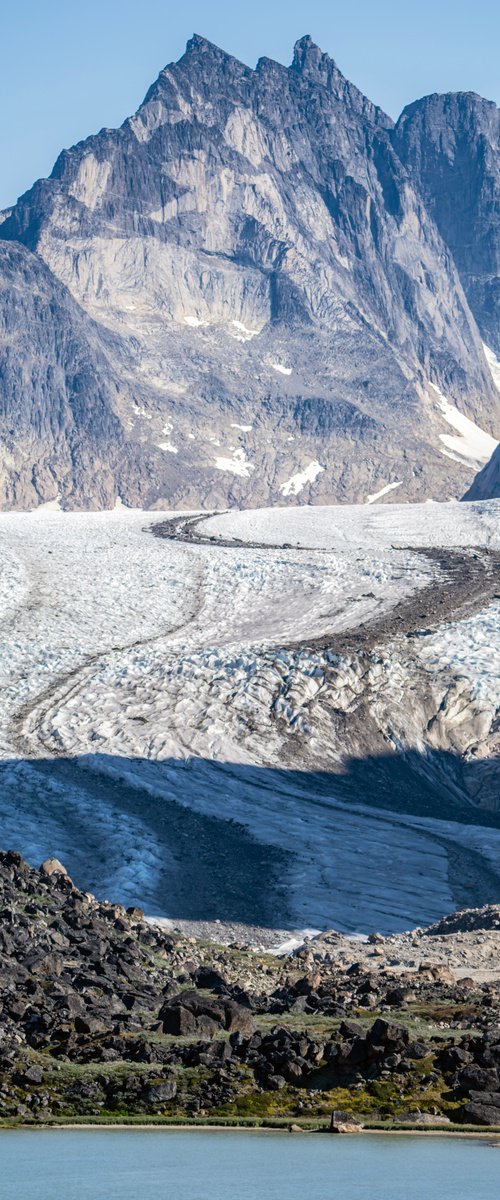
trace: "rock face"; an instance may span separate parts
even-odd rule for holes
[[[459,93],[448,95],[432,95],[405,108],[394,130],[394,146],[408,168],[444,240],[451,252],[470,306],[485,342],[496,354],[500,353],[500,111],[495,104],[473,93]]]
[[[445,455],[439,435],[448,429],[431,382],[467,415],[493,435],[500,426],[500,403],[459,273],[465,271],[451,234],[428,195],[404,120],[394,132],[391,121],[343,77],[333,61],[305,37],[298,43],[289,69],[263,57],[253,71],[202,38],[193,37],[180,61],[163,70],[135,115],[118,130],[103,130],[60,156],[49,179],[39,181],[0,221],[4,343],[2,347],[4,471],[0,494],[3,507],[30,507],[59,496],[64,507],[109,507],[119,499],[130,505],[209,506],[293,502],[363,501],[392,483],[399,486],[393,498],[410,500],[462,495],[477,468]],[[482,264],[489,241],[480,208],[474,230]]]
[[[476,477],[472,485],[464,497],[465,500],[472,500],[491,499],[500,497],[500,448],[499,446],[488,463]]]

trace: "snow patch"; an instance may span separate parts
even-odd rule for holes
[[[493,437],[484,431],[471,420],[465,416],[442,394],[437,386],[431,383],[430,386],[436,394],[438,406],[444,418],[450,426],[456,430],[459,436],[444,434],[438,435],[446,448],[441,451],[445,456],[449,457],[467,467],[480,467],[489,461],[497,447],[498,443]]]
[[[253,426],[250,424],[241,424],[233,422],[231,424],[231,428],[238,429],[244,432],[248,432],[251,431]]]
[[[312,483],[317,479],[315,478],[326,469],[313,459],[306,468],[301,472],[297,473],[279,487],[279,491],[283,496],[298,495],[307,483]]]
[[[232,458],[226,457],[220,457],[216,458],[215,463],[216,469],[234,474],[239,476],[248,478],[254,469],[254,465],[247,461],[244,450],[238,449],[234,451]]]
[[[158,447],[162,450],[170,453],[177,454],[178,452],[178,447],[174,446],[171,442],[161,442],[157,443]]]
[[[486,359],[496,388],[500,391],[500,361],[492,350],[483,342],[483,347]]]
[[[184,320],[185,324],[192,328],[196,328],[201,326],[205,323],[203,321],[194,315],[185,315]]]
[[[232,320],[232,327],[228,331],[232,337],[239,341],[244,342],[251,340],[260,333],[260,330],[254,329],[254,330],[247,328],[240,320]]]
[[[384,496],[402,485],[403,481],[395,481],[397,482],[390,483],[386,485],[379,491],[373,494],[367,496],[366,503],[370,505],[375,503]]]
[[[292,373],[292,368],[289,368],[280,363],[272,362],[269,364],[271,368],[280,373],[286,376],[290,376]]]

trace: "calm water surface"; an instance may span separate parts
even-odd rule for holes
[[[197,1131],[16,1130],[0,1132],[0,1196],[6,1200],[289,1200],[296,1197],[302,1200],[500,1200],[500,1150],[483,1141],[438,1138],[329,1136]]]

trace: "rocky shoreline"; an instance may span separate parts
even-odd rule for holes
[[[500,906],[455,914],[430,928],[388,938],[374,933],[361,943],[332,931],[313,937],[288,955],[259,952],[239,942],[226,947],[164,929],[145,920],[142,910],[102,902],[76,888],[58,860],[49,860],[37,871],[13,851],[0,853],[0,1118],[7,1123],[140,1120],[205,1121],[224,1124],[326,1122],[335,1110],[359,1128],[380,1123],[428,1128],[500,1126]]]

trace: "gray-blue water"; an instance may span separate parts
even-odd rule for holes
[[[500,1193],[500,1150],[483,1141],[421,1137],[289,1135],[284,1133],[147,1130],[113,1131],[95,1130],[0,1131],[0,1195],[3,1200],[294,1200],[422,1200],[498,1200]]]

